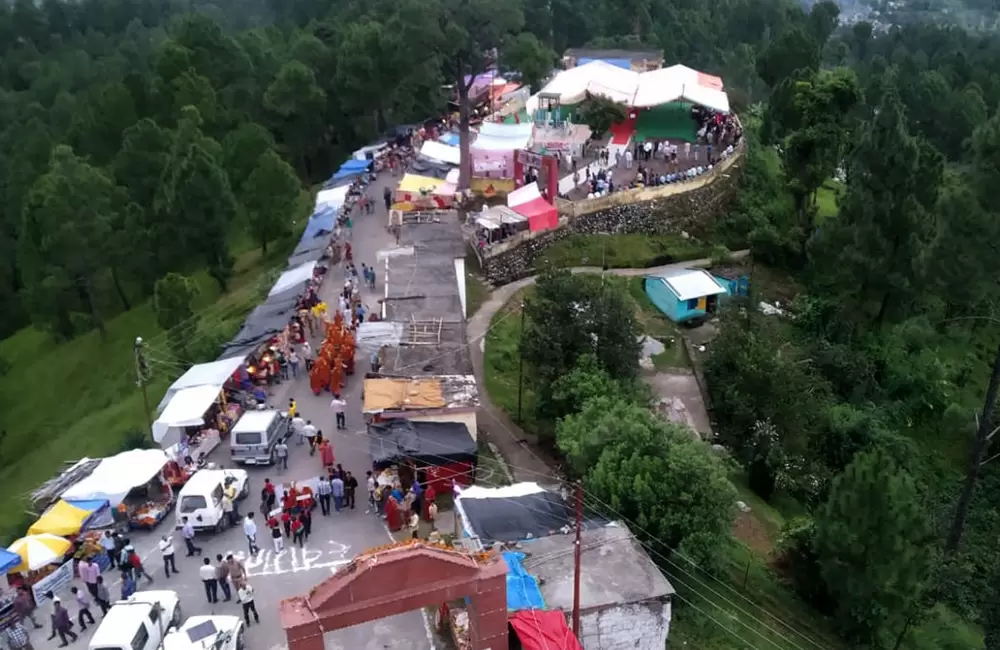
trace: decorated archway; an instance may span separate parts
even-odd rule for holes
[[[436,607],[451,600],[468,597],[470,650],[507,649],[506,564],[500,555],[472,554],[426,543],[407,543],[373,550],[359,556],[305,595],[284,600],[280,605],[280,616],[290,650],[324,650],[324,633],[429,606]]]

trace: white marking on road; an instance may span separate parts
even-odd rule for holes
[[[269,550],[263,550],[252,557],[248,557],[244,551],[234,552],[234,557],[244,563],[249,577],[276,576],[329,568],[333,572],[350,562],[350,546],[331,541],[328,549],[324,550],[305,545],[302,549],[291,545],[277,554]]]

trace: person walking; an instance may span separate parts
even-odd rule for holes
[[[105,585],[103,576],[99,576],[97,583],[97,593],[95,596],[95,600],[102,613],[102,619],[111,608],[110,597],[111,599],[109,588]]]
[[[35,605],[27,586],[22,586],[17,591],[13,604],[14,609],[20,621],[30,620],[34,629],[40,629],[44,626],[38,623],[34,615]]]
[[[367,508],[364,514],[369,514],[374,512],[377,513],[376,488],[377,488],[375,479],[371,470],[366,472],[366,487],[368,495],[368,499]]]
[[[242,607],[246,625],[250,626],[250,614],[252,611],[256,624],[260,622],[259,616],[255,606],[254,597],[254,592],[253,588],[248,582],[244,581],[238,591],[238,599]]]
[[[113,569],[117,567],[117,541],[112,531],[106,530],[100,539],[101,546],[109,560],[110,568]]]
[[[284,439],[280,439],[275,446],[275,451],[277,459],[278,472],[281,473],[288,469],[288,454],[289,452],[288,447]]]
[[[129,545],[125,549],[128,554],[128,563],[136,579],[140,576],[145,577],[149,584],[152,584],[154,581],[153,577],[146,572],[141,559],[136,552],[133,546]]]
[[[301,548],[303,547],[304,535],[304,524],[300,517],[296,517],[291,521],[292,543],[297,545]]]
[[[203,584],[208,602],[213,605],[218,602],[218,582],[215,567],[212,566],[210,558],[204,558],[203,565],[199,570],[199,576]]]
[[[355,508],[355,496],[358,485],[357,479],[348,471],[345,475],[344,481],[345,495],[345,503],[347,508],[354,510]]]
[[[298,375],[299,368],[300,362],[300,358],[294,349],[289,352],[288,360],[291,372],[292,380],[297,379]]]
[[[235,489],[231,486],[227,486],[223,493],[222,502],[223,517],[225,522],[230,526],[234,526],[236,522],[235,515]]]
[[[304,444],[307,437],[305,434],[306,421],[298,414],[291,420],[292,431],[296,439],[296,445],[300,446]]]
[[[72,630],[72,621],[68,612],[59,598],[53,598],[53,604],[52,623],[53,633],[51,638],[58,634],[61,642],[58,647],[66,647],[71,642],[77,641],[78,637]],[[71,640],[67,642],[67,636]]]
[[[322,475],[318,479],[317,493],[322,515],[329,515],[330,511],[330,504],[332,492],[332,487],[331,482],[328,476]]]
[[[182,517],[182,534],[187,550],[186,556],[189,557],[196,555],[200,556],[202,553],[202,549],[195,545],[194,541],[196,533],[194,528],[187,517]]]
[[[282,534],[281,525],[275,525],[270,527],[271,535],[275,554],[277,555],[281,553],[284,547],[284,539]]]
[[[77,566],[78,573],[80,578],[84,583],[87,590],[93,597],[96,597],[97,587],[97,580],[100,575],[100,567],[94,562],[83,557],[79,562]]]
[[[253,513],[248,513],[244,519],[243,524],[244,532],[248,542],[248,546],[250,555],[256,555],[260,550],[256,540],[257,532],[257,526],[253,519]]]
[[[345,489],[344,482],[339,473],[337,473],[331,482],[332,493],[335,511],[339,513],[343,505]]]
[[[330,404],[331,409],[335,415],[335,422],[337,430],[342,430],[346,429],[346,415],[345,417],[346,402],[341,398],[339,393],[334,393],[334,396]]]
[[[216,559],[217,563],[215,569],[218,585],[222,592],[223,596],[223,602],[229,602],[232,598],[232,593],[229,581],[229,566],[225,561],[221,554],[217,554]]]
[[[162,555],[165,572],[167,578],[171,577],[171,573],[179,573],[176,568],[175,559],[175,549],[172,534],[166,534],[161,537],[159,544],[159,549]]]
[[[20,620],[15,619],[0,635],[6,644],[6,647],[12,650],[34,650],[27,630],[25,629]]]
[[[136,582],[132,571],[127,569],[122,571],[121,578],[121,600],[126,600],[136,592]]]
[[[78,613],[77,620],[82,632],[87,629],[87,622],[91,625],[95,625],[95,620],[90,610],[90,598],[86,592],[73,585],[70,590],[76,600],[78,607]]]
[[[226,556],[226,563],[229,569],[229,575],[233,588],[238,591],[241,586],[246,583],[247,577],[247,572],[244,564],[238,560],[231,553]]]

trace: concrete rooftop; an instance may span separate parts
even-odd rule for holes
[[[668,597],[674,593],[673,588],[624,524],[616,523],[604,527],[582,531],[581,611]],[[518,550],[527,554],[523,563],[526,570],[537,579],[547,607],[570,612],[573,607],[574,559],[573,547],[574,535],[552,535],[524,543]]]
[[[386,311],[387,320],[403,322],[441,319],[450,322],[460,322],[464,320],[458,280],[464,283],[465,278],[458,278],[454,260],[465,256],[465,244],[455,214],[454,219],[445,219],[440,222],[420,223],[404,223],[401,227],[398,253],[387,257],[386,282],[387,286]],[[400,252],[410,248],[410,253]]]

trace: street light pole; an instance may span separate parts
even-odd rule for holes
[[[136,383],[140,387],[143,399],[143,403],[144,413],[147,425],[147,430],[151,441],[155,443],[153,436],[153,431],[151,413],[149,405],[147,386],[150,376],[149,366],[145,356],[143,338],[137,337],[134,344],[134,356],[136,375]]]

